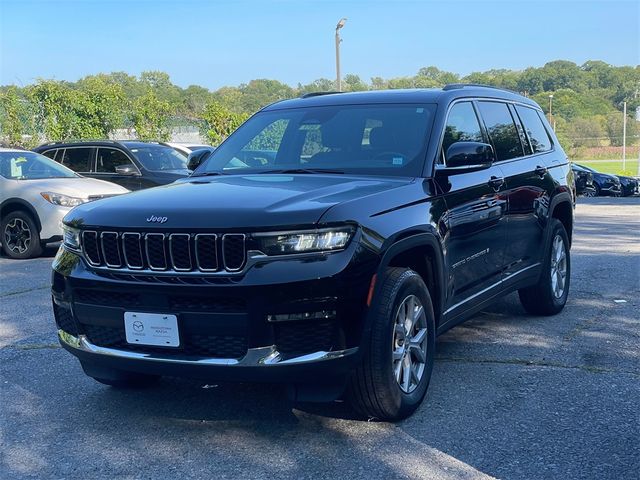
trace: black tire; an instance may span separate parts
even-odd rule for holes
[[[347,390],[347,398],[354,409],[364,417],[388,421],[396,421],[411,415],[421,403],[426,393],[432,373],[435,349],[435,325],[432,301],[428,290],[421,277],[414,271],[404,268],[389,268],[379,280],[379,297],[373,302],[371,333],[364,348],[362,361],[351,376]],[[400,306],[412,296],[421,302],[425,314],[420,321],[426,330],[426,350],[425,361],[416,363],[424,366],[418,382],[414,385],[412,391],[405,392],[395,378],[393,354],[394,349],[403,348],[395,345],[396,319]]]
[[[518,292],[521,303],[527,312],[537,315],[554,315],[560,312],[564,307],[567,301],[570,284],[571,267],[568,236],[562,223],[556,219],[552,219],[550,227],[551,231],[550,242],[547,248],[541,274],[538,283],[533,286],[521,289]],[[564,279],[562,294],[558,297],[554,292],[554,287],[552,279],[552,254],[554,241],[558,236],[561,240],[566,261],[566,275]]]
[[[159,380],[160,376],[156,375],[143,374],[134,372],[129,372],[97,365],[92,362],[81,362],[81,365],[86,375],[92,378],[98,382],[107,385],[117,388],[143,388],[154,384]]]
[[[597,197],[601,196],[601,192],[600,188],[597,183],[594,183],[593,186],[595,191],[593,196],[596,197]]]
[[[0,223],[0,231],[2,246],[3,250],[8,257],[15,259],[25,259],[37,257],[42,254],[43,249],[37,226],[30,213],[18,210],[9,213],[3,217]],[[21,233],[16,237],[17,232]]]

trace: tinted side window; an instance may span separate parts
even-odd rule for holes
[[[90,161],[93,148],[67,148],[64,153],[61,163],[71,169],[77,172],[86,172],[90,171]]]
[[[523,156],[523,150],[515,124],[508,108],[507,104],[498,102],[478,102],[479,109],[484,121],[490,137],[494,145],[496,156],[499,161]]]
[[[537,111],[531,108],[520,106],[516,106],[516,110],[523,124],[530,141],[532,148],[535,153],[543,152],[551,150],[551,142],[547,132],[541,120]]]
[[[456,104],[450,109],[445,130],[442,148],[442,152],[446,155],[447,149],[454,143],[464,141],[482,142],[484,141],[477,116],[471,102],[461,102]]]
[[[115,173],[115,168],[118,166],[126,166],[131,167],[137,170],[132,161],[120,150],[107,148],[100,148],[98,152],[96,168],[96,172],[105,173]]]
[[[42,153],[45,156],[51,159],[55,159],[56,153],[57,153],[57,149],[51,149],[53,150],[48,150]]]

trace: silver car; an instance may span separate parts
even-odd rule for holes
[[[0,148],[0,242],[4,251],[9,257],[19,259],[30,258],[40,255],[45,243],[60,241],[62,237],[61,219],[74,207],[85,202],[128,192],[125,188],[109,182],[82,177],[71,170],[40,154],[28,151]]]

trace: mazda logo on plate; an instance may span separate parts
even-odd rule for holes
[[[142,322],[140,321],[136,321],[132,324],[134,331],[138,332],[142,332],[144,330],[144,326]]]
[[[158,223],[162,224],[166,222],[168,219],[168,217],[164,216],[163,217],[152,215],[146,219],[147,222],[152,223]]]

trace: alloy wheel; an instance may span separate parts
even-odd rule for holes
[[[411,393],[417,388],[424,374],[427,356],[428,336],[426,314],[420,299],[414,295],[408,295],[401,303],[395,315],[392,350],[393,371],[395,380],[404,393]]]
[[[567,260],[564,242],[560,235],[556,235],[552,244],[550,276],[551,274],[551,285],[554,296],[559,299],[564,295],[567,271]]]
[[[32,237],[31,231],[27,222],[20,218],[14,218],[6,224],[4,232],[4,240],[9,250],[18,254],[22,254],[27,251],[30,245]]]

